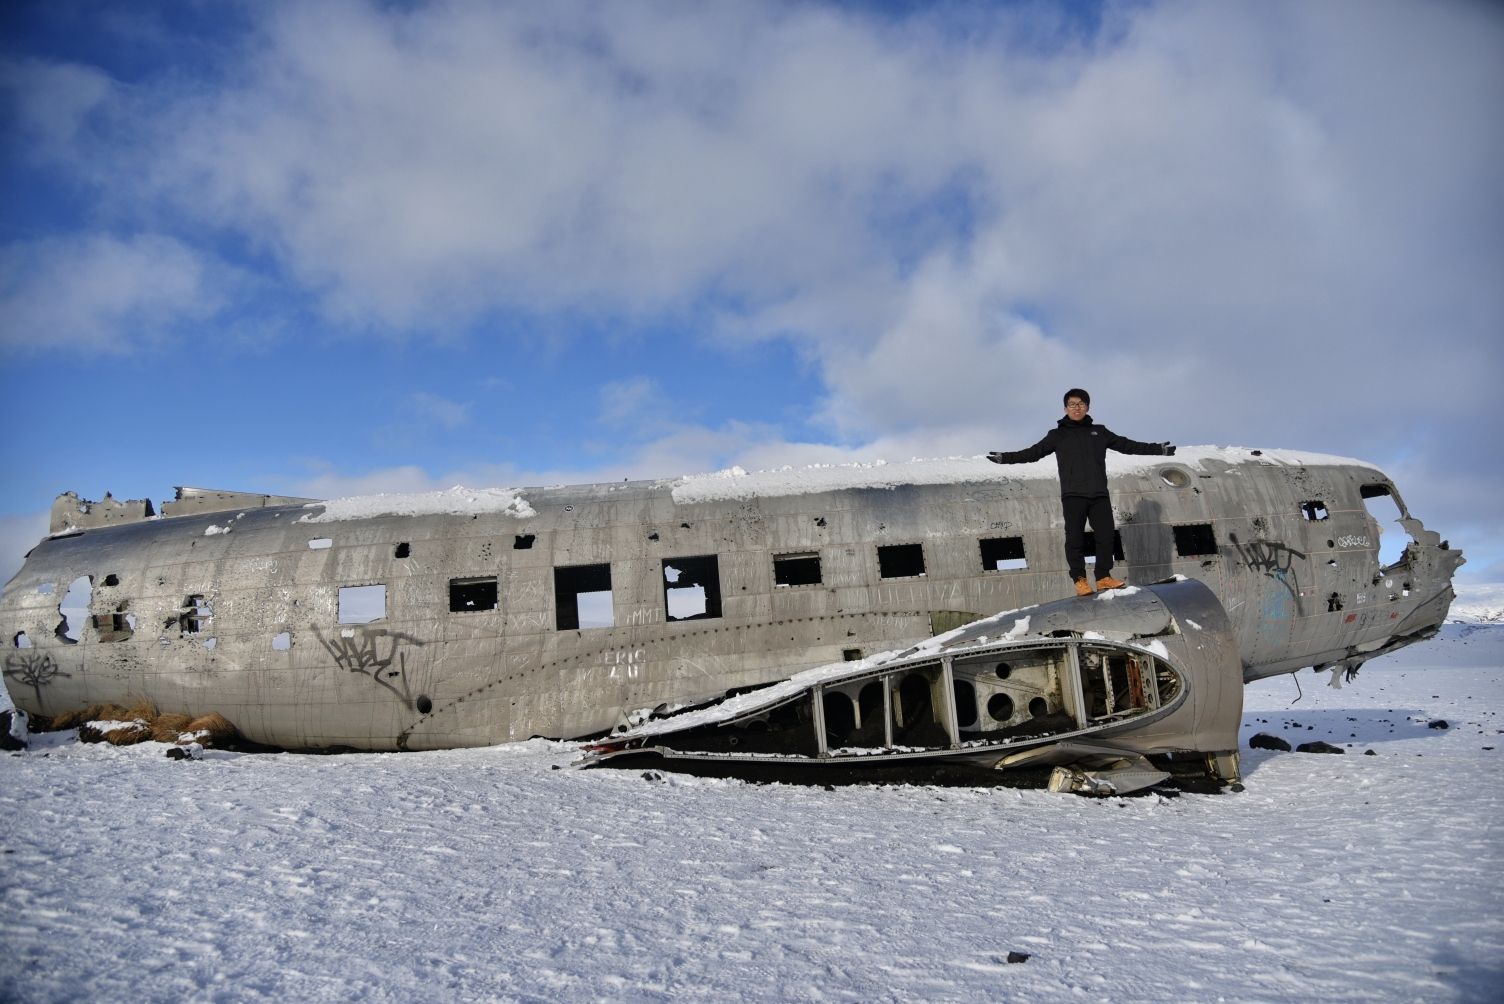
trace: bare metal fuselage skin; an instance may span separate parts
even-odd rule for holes
[[[320,509],[280,505],[123,522],[52,537],[38,544],[0,598],[7,688],[16,705],[51,716],[93,704],[145,698],[164,711],[221,712],[249,739],[286,748],[430,749],[494,744],[533,736],[580,737],[615,729],[644,709],[697,703],[846,658],[903,648],[970,619],[1069,596],[1058,485],[1053,477],[960,461],[955,481],[704,499],[685,494],[670,480],[524,490],[532,516],[508,512],[357,518],[314,524],[299,521]],[[1143,584],[1181,575],[1205,582],[1226,610],[1245,682],[1314,665],[1350,665],[1435,633],[1452,599],[1451,578],[1462,558],[1413,518],[1402,521],[1413,542],[1398,565],[1379,566],[1379,526],[1365,508],[1364,492],[1398,495],[1382,472],[1362,464],[1275,462],[1247,451],[1239,460],[1161,458],[1111,480],[1128,581]],[[613,627],[559,629],[555,568],[609,564]],[[719,617],[669,621],[664,562],[715,555],[721,600]],[[384,616],[365,624],[339,624],[339,589],[384,584]],[[89,614],[75,643],[58,634],[62,596],[80,575],[92,582]],[[877,549],[896,544],[921,544],[923,573],[884,580]],[[774,557],[793,553],[819,556],[819,584],[775,585]],[[984,570],[980,540],[1021,537],[1027,568]],[[495,608],[452,610],[453,581],[497,580]]]

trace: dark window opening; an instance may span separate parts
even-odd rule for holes
[[[827,746],[832,747],[841,747],[856,729],[856,720],[855,707],[851,699],[844,694],[836,691],[826,691],[823,696],[822,705],[824,716]]]
[[[716,618],[722,617],[722,604],[717,555],[663,559],[663,583],[665,592],[666,620],[671,621]]]
[[[1177,555],[1181,557],[1195,557],[1203,555],[1213,555],[1217,553],[1217,545],[1212,524],[1174,525],[1173,532]]]
[[[1301,503],[1301,508],[1304,518],[1308,521],[1317,521],[1326,520],[1329,516],[1328,508],[1323,501],[1314,500]]]
[[[409,542],[401,542],[396,547],[394,553],[394,558],[403,559],[410,557],[411,552]]]
[[[849,648],[843,650],[843,660],[849,662],[854,661],[858,661],[862,659],[862,650],[859,648]]]
[[[921,718],[930,708],[930,684],[926,678],[917,674],[911,674],[902,681],[898,689],[898,695],[901,705],[901,726],[906,729],[921,723]]]
[[[1015,710],[1014,702],[1008,694],[1000,693],[995,693],[988,700],[987,708],[989,716],[997,722],[1006,722],[1012,718]]]
[[[535,539],[535,535],[529,534],[525,535],[516,535],[513,549],[532,549]]]
[[[1343,610],[1343,602],[1340,594],[1334,591],[1328,598],[1328,612],[1337,612]]]
[[[106,576],[103,583],[106,586],[119,586],[120,580],[116,574],[111,573]]]
[[[493,577],[463,578],[451,579],[449,583],[449,612],[485,611],[496,609],[498,605],[498,579]]]
[[[614,610],[612,602],[611,568],[609,563],[588,565],[559,567],[554,568],[556,600],[556,625],[558,630],[571,630],[614,626]]]
[[[1027,569],[1027,564],[1022,536],[1000,538],[980,539],[980,546],[983,569],[989,571],[1000,570]]]
[[[970,681],[957,679],[953,681],[954,698],[957,717],[957,727],[962,728],[970,728],[976,725],[978,719],[975,687]]]
[[[433,707],[432,701],[427,695],[420,695],[415,702],[415,708],[421,714],[426,715],[430,713]]]
[[[822,583],[819,552],[801,552],[773,556],[776,586],[784,587],[806,585],[817,585]]]
[[[877,547],[881,578],[886,579],[921,576],[925,575],[925,563],[922,543],[881,546]]]
[[[860,690],[858,698],[858,704],[864,730],[871,721],[881,721],[883,702],[883,688],[885,684],[879,681],[871,681]]]
[[[195,594],[187,597],[182,605],[185,611],[178,617],[181,634],[185,636],[202,633],[212,617],[212,606],[204,595]]]
[[[1083,554],[1087,562],[1096,562],[1096,543],[1094,531],[1086,530],[1083,535]],[[1126,560],[1122,545],[1121,532],[1114,529],[1113,557],[1115,561],[1122,562]]]
[[[995,673],[998,679],[1003,680],[1008,679],[1011,674],[1011,666],[1004,661],[996,665]]]
[[[100,642],[115,642],[128,639],[133,635],[135,624],[135,617],[127,612],[128,601],[117,604],[113,613],[93,616],[93,623],[98,633]]]
[[[1392,491],[1389,486],[1381,484],[1365,484],[1360,487],[1360,494],[1363,499],[1388,496],[1392,495]]]

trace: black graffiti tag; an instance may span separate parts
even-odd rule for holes
[[[1294,563],[1294,558],[1307,559],[1307,555],[1279,542],[1257,541],[1245,544],[1238,541],[1236,534],[1230,534],[1229,538],[1237,550],[1240,557],[1248,568],[1276,582],[1289,592],[1290,598],[1295,602],[1297,613],[1303,615]]]
[[[64,673],[49,654],[31,652],[27,653],[12,653],[6,656],[4,675],[17,680],[21,685],[33,688],[40,706],[41,700],[41,688],[52,683],[58,677],[71,679],[71,674]]]
[[[340,667],[350,672],[366,676],[395,695],[410,710],[416,710],[416,698],[412,693],[406,670],[405,652],[401,651],[404,642],[422,647],[425,642],[409,634],[381,629],[360,628],[336,638],[326,639],[316,627],[315,632],[320,642]],[[381,650],[384,646],[387,651],[383,657]]]

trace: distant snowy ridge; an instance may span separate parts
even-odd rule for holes
[[[679,479],[672,491],[675,503],[686,504],[815,493],[857,488],[893,488],[898,486],[968,483],[1003,483],[1028,479],[1056,480],[1059,476],[1053,456],[1030,464],[997,465],[980,455],[892,462],[880,460],[869,463],[833,464],[750,472],[738,467]],[[1356,459],[1291,450],[1263,450],[1256,456],[1250,448],[1199,446],[1178,448],[1174,457],[1107,454],[1108,475],[1141,474],[1169,464],[1205,471],[1205,461],[1213,460],[1232,465],[1259,462],[1278,466],[1353,465],[1379,469],[1372,464]]]
[[[501,513],[520,519],[536,516],[536,512],[521,495],[521,489],[473,489],[457,486],[445,491],[403,494],[380,494],[345,498],[309,504],[304,508],[323,508],[323,513],[304,515],[298,522],[319,523],[371,518],[380,516],[469,515]]]
[[[1454,590],[1457,595],[1448,612],[1447,619],[1448,623],[1469,624],[1504,624],[1504,583],[1486,583],[1482,584],[1454,584]]]

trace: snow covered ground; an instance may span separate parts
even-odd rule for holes
[[[0,999],[8,1001],[864,1001],[1498,1001],[1504,984],[1504,733],[1504,627],[1452,625],[1444,638],[1372,664],[1340,692],[1306,671],[1301,700],[1288,676],[1248,687],[1244,730],[1341,743],[1347,756],[1244,752],[1245,793],[1095,800],[1046,792],[912,787],[829,790],[565,769],[575,750],[541,741],[475,751],[337,756],[212,754],[205,762],[170,762],[161,746],[81,746],[62,733],[0,763]]]

